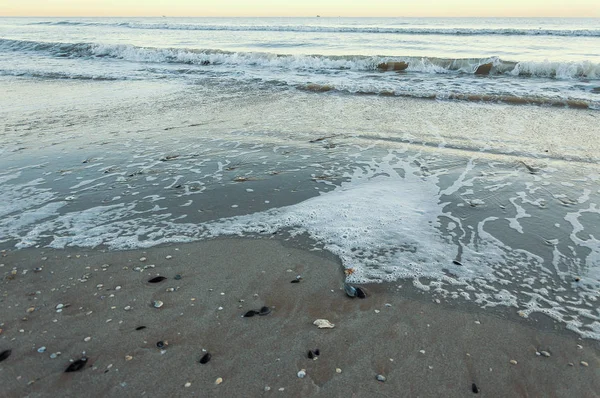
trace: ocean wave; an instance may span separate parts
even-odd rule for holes
[[[9,76],[41,79],[64,80],[80,80],[103,81],[112,81],[133,80],[137,79],[133,77],[115,76],[101,75],[96,75],[76,73],[62,72],[41,71],[27,70],[14,70],[0,69],[0,76]]]
[[[511,36],[550,36],[573,37],[600,37],[600,29],[530,29],[508,28],[422,28],[374,27],[295,25],[230,25],[208,24],[178,23],[151,23],[129,22],[111,23],[97,22],[61,21],[44,21],[31,23],[31,25],[64,26],[101,26],[156,30],[186,30],[209,31],[258,31],[273,32],[350,33],[398,34],[413,35],[446,35],[469,36],[488,35]]]
[[[560,79],[600,79],[600,64],[587,61],[575,62],[545,62],[507,61],[497,57],[479,58],[452,58],[385,56],[357,56],[289,55],[258,52],[232,52],[204,49],[138,47],[130,45],[113,45],[109,44],[44,42],[0,39],[0,52],[34,52],[61,58],[72,58],[101,59],[110,58],[134,62],[149,63],[185,64],[209,67],[224,66],[248,68],[257,67],[324,72],[336,70],[346,70],[362,72],[398,72],[402,71],[432,74],[445,74],[456,73],[486,75],[500,75],[512,77],[538,77]]]
[[[317,93],[334,92],[356,95],[391,96],[439,100],[453,100],[471,102],[484,102],[501,103],[513,105],[530,105],[554,107],[563,107],[577,109],[591,109],[595,110],[600,109],[600,102],[596,102],[583,99],[559,98],[550,98],[541,96],[531,95],[497,94],[467,93],[442,93],[429,91],[401,90],[366,90],[357,88],[341,87],[337,87],[332,84],[323,84],[309,83],[309,84],[295,86],[299,90]]]

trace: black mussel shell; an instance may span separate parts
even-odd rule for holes
[[[201,364],[205,364],[209,362],[211,360],[212,356],[211,354],[207,352],[199,361]]]
[[[158,276],[153,278],[148,281],[150,283],[158,283],[167,279],[166,277],[162,276]]]
[[[262,316],[267,315],[271,313],[271,309],[269,307],[265,306],[264,306],[259,310],[258,314]]]
[[[453,262],[452,260],[453,264],[457,265],[462,266],[462,263],[461,262],[457,260],[453,260]]]
[[[300,283],[300,280],[299,279],[295,279],[290,282],[291,283]]]
[[[472,391],[473,393],[478,394],[480,391],[478,387],[475,383],[472,383]]]
[[[357,295],[358,298],[363,299],[367,297],[366,293],[362,288],[358,287],[356,287],[356,291]]]
[[[319,356],[320,354],[320,350],[319,349],[315,349],[314,352],[315,355]]]
[[[254,310],[250,310],[244,314],[243,317],[252,317],[260,313]]]
[[[165,345],[164,341],[158,341],[156,344],[157,347],[160,348],[164,348],[165,346]]]
[[[65,371],[66,372],[75,372],[80,370],[83,369],[86,364],[88,360],[85,356],[80,359],[75,361],[69,365]]]
[[[2,351],[0,354],[0,362],[4,361],[5,360],[11,355],[12,351],[11,349],[7,349],[9,350]]]
[[[137,331],[142,330],[148,328],[145,326],[140,326],[135,329]]]

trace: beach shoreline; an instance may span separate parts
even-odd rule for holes
[[[183,244],[158,246],[143,250],[113,251],[94,249],[28,249],[4,252],[1,259],[3,319],[0,350],[13,350],[9,358],[0,363],[5,396],[102,395],[153,396],[259,396],[279,393],[295,396],[356,396],[379,395],[410,396],[464,396],[472,393],[474,383],[482,396],[593,396],[600,386],[600,344],[567,331],[536,327],[536,321],[499,316],[488,310],[473,311],[412,294],[407,282],[366,285],[367,299],[350,299],[341,288],[344,278],[342,264],[330,254],[306,250],[299,242],[268,238],[226,238]],[[63,374],[71,360],[80,358],[84,352],[89,361],[81,371]],[[246,311],[268,306],[273,311],[265,316],[241,317]],[[319,329],[311,323],[317,319],[327,319],[336,325],[333,329]],[[318,360],[307,359],[308,350],[320,349]],[[198,362],[207,350],[213,357],[207,365]],[[168,279],[157,283],[147,283],[158,274]],[[152,306],[156,300],[164,303],[159,309]],[[161,351],[156,344],[160,341],[167,343]],[[376,375],[384,375],[386,382],[377,381]],[[301,275],[301,283],[289,283]],[[296,376],[304,368],[307,377]],[[62,352],[56,359],[49,355]],[[546,350],[550,357],[539,354]]]

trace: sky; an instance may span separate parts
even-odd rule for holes
[[[508,16],[549,17],[600,17],[600,0],[424,0],[0,0],[0,16],[186,16],[317,16],[386,16],[390,17],[411,16],[492,16],[504,17]]]

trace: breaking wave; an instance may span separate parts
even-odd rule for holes
[[[343,70],[370,72],[400,71],[439,74],[457,73],[502,75],[516,77],[538,77],[560,79],[600,79],[600,64],[588,61],[574,62],[520,62],[503,60],[497,57],[479,58],[455,58],[384,56],[359,56],[355,55],[339,56],[274,54],[259,52],[233,52],[205,49],[139,47],[130,45],[117,45],[90,43],[74,43],[46,42],[0,39],[0,52],[34,52],[55,57],[70,58],[111,58],[134,62],[153,63],[175,63],[197,65],[209,67],[219,65],[248,68],[255,67],[318,71]]]

